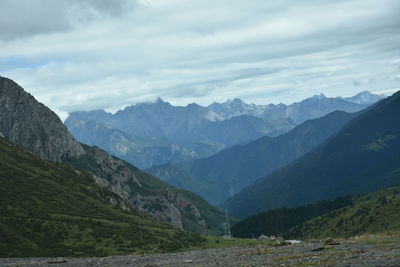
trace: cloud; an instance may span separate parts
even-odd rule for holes
[[[34,0],[2,0],[0,12],[1,23],[0,26],[0,38],[7,40],[32,36],[40,34],[44,34],[70,30],[78,26],[82,23],[88,23],[100,18],[109,16],[113,17],[120,16],[125,12],[128,7],[132,8],[132,5],[128,5],[128,0]]]
[[[400,2],[396,0],[340,0],[336,1],[308,0],[303,1],[285,0],[281,1],[209,0],[144,0],[140,1],[92,0],[33,0],[27,1],[3,0],[0,15],[0,75],[13,78],[40,100],[61,114],[71,111],[93,109],[114,109],[142,101],[148,101],[161,97],[175,104],[185,104],[193,102],[204,104],[239,97],[247,101],[258,103],[282,102],[288,103],[322,92],[329,96],[348,95],[364,90],[379,91],[399,87],[400,45]]]

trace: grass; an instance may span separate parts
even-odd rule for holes
[[[110,204],[111,199],[115,203],[122,203],[122,199],[117,195],[95,184],[91,174],[84,172],[80,173],[67,165],[46,161],[0,138],[0,257],[57,256],[68,256],[79,257],[116,255],[136,253],[166,252],[179,251],[191,247],[201,247],[206,241],[198,234],[186,233],[159,222],[147,215],[137,210],[124,210]]]
[[[380,233],[387,234],[400,231],[400,187],[398,186],[371,193],[354,199],[353,204],[333,211],[294,227],[287,232],[287,236],[292,238],[307,239],[317,239],[331,237],[351,237],[359,235],[363,235]]]
[[[221,234],[224,230],[225,214],[217,208],[211,205],[201,197],[189,191],[178,189],[146,173],[127,163],[122,163],[128,170],[134,173],[141,186],[139,186],[135,183],[130,181],[126,182],[125,186],[129,187],[131,194],[127,197],[134,200],[137,193],[145,197],[148,196],[168,199],[180,210],[182,217],[183,229],[193,232],[212,234]],[[85,149],[87,150],[87,154],[77,159],[71,158],[65,159],[65,163],[83,170],[89,171],[101,177],[107,177],[111,180],[111,176],[108,171],[97,164],[93,156],[95,149],[84,145]],[[154,202],[144,207],[150,212],[154,214],[164,210],[165,206],[160,203]],[[187,209],[181,205],[181,199],[197,208],[197,210]],[[203,218],[206,223],[206,227],[204,227]],[[199,211],[201,218],[199,218],[197,211]],[[114,176],[118,176],[118,172]]]

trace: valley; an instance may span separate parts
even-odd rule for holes
[[[81,257],[86,257],[150,253],[155,256],[126,256],[119,258],[144,264],[151,260],[166,264],[181,264],[175,261],[184,255],[212,255],[212,261],[198,264],[238,264],[238,251],[254,251],[272,251],[263,261],[289,260],[308,257],[305,249],[321,241],[310,241],[289,245],[281,239],[318,240],[330,237],[345,238],[368,234],[395,233],[399,230],[399,199],[398,144],[399,92],[355,114],[337,110],[321,117],[308,120],[279,136],[264,136],[248,143],[231,147],[205,158],[154,166],[144,171],[96,146],[92,146],[77,141],[54,113],[38,101],[12,80],[0,77],[0,103],[2,118],[0,125],[1,212],[0,229],[4,242],[0,242],[0,256],[5,257]],[[346,190],[340,191],[324,171],[336,177],[345,177],[339,170],[353,178],[350,184],[343,179]],[[210,117],[226,116],[228,121],[241,111],[224,113],[214,103],[212,107],[221,113]],[[146,109],[162,105],[169,110],[172,106],[160,100],[155,104],[143,104]],[[273,242],[251,239],[263,235],[278,236]],[[172,256],[153,253],[198,250]],[[87,264],[69,258],[61,260],[60,264]],[[199,106],[191,106],[202,114],[209,114],[209,110]],[[230,230],[235,239],[225,239],[217,236],[226,235]],[[319,172],[319,181],[307,173]],[[366,99],[375,98],[370,93],[361,93]],[[249,262],[260,262],[260,258],[249,257]],[[294,247],[292,252],[274,248]],[[118,258],[113,258],[109,264],[120,264]],[[364,169],[359,167],[368,162],[375,162]],[[182,121],[181,115],[188,113],[185,109],[175,120]],[[291,186],[292,190],[278,191],[282,187]],[[100,259],[87,259],[96,265]],[[102,126],[106,133],[114,130]],[[213,204],[221,204],[225,212]],[[101,116],[112,116],[100,111]],[[124,132],[118,132],[118,136],[125,136]],[[315,101],[327,99],[320,96]],[[361,175],[364,182],[356,180]],[[41,259],[36,264],[46,264]],[[303,175],[308,177],[296,182]],[[221,135],[229,133],[218,130]],[[359,246],[357,242],[348,244]]]
[[[2,0],[0,8],[0,266],[110,266],[236,266],[240,267],[283,266],[381,266],[398,267],[400,261],[400,0],[295,1],[193,0]]]

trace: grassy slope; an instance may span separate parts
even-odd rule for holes
[[[137,251],[171,251],[199,245],[203,240],[197,235],[189,235],[161,223],[138,211],[126,212],[108,205],[110,197],[119,201],[118,196],[96,185],[90,175],[86,173],[78,173],[69,166],[43,160],[36,156],[0,138],[0,257],[43,256],[100,256],[116,254],[125,254]]]
[[[331,211],[350,205],[353,200],[351,196],[344,197],[341,197],[334,200],[329,200],[319,201],[315,203],[297,207],[295,208],[280,208],[271,210],[255,215],[249,217],[232,226],[232,234],[236,237],[257,237],[263,234],[268,236],[273,235],[281,236],[291,228],[299,224],[321,215],[325,214]]]
[[[208,229],[206,229],[209,234],[219,234],[224,231],[223,224],[225,220],[225,214],[217,208],[210,204],[201,197],[189,191],[176,188],[161,180],[152,176],[128,163],[127,166],[132,169],[142,186],[141,188],[135,184],[131,185],[134,192],[138,192],[143,195],[152,195],[167,194],[166,188],[176,193],[181,195],[197,207],[201,214],[206,220]],[[99,170],[97,166],[90,157],[85,155],[77,160],[70,159],[66,162],[78,168],[90,171],[98,175],[106,176]],[[185,229],[194,232],[199,232],[203,233],[205,231],[202,227],[190,220],[190,216],[186,216],[185,225]],[[87,149],[91,149],[87,146],[83,145]]]
[[[378,233],[396,231],[400,231],[400,187],[394,187],[387,189],[365,195],[356,199],[353,205],[336,210],[299,225],[291,229],[287,234],[287,237],[307,239],[314,238],[337,237],[348,237],[361,234],[372,233]]]

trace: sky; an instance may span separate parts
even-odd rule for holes
[[[177,106],[195,102],[203,105],[235,98],[258,104],[279,103],[291,103],[322,92],[328,96],[349,96],[364,90],[389,94],[400,86],[400,0],[394,0],[225,0],[13,0],[0,0],[0,75],[12,79],[64,119],[70,111],[104,109],[112,111],[134,103],[152,101],[159,97]]]

